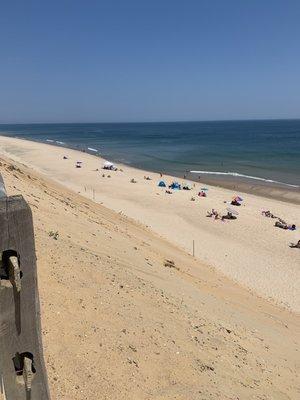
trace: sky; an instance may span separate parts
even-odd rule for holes
[[[117,122],[283,118],[300,118],[300,2],[288,0],[226,0],[190,1],[149,0],[71,1],[61,0],[17,1],[12,0],[0,2],[0,123],[69,122]]]

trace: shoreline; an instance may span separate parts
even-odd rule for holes
[[[273,199],[293,204],[300,205],[300,189],[284,188],[280,185],[273,183],[268,184],[267,182],[262,184],[258,183],[252,183],[245,181],[245,182],[236,180],[226,179],[221,180],[217,178],[210,179],[210,178],[201,177],[201,182],[209,185],[231,190],[245,193],[252,194],[269,199]]]
[[[253,179],[239,176],[222,175],[222,180],[219,175],[209,174],[203,174],[199,173],[201,179],[197,179],[197,174],[190,171],[182,171],[182,174],[170,171],[161,171],[164,176],[171,177],[185,181],[190,181],[194,183],[204,184],[216,187],[259,196],[268,199],[273,199],[293,204],[300,205],[300,188],[298,185],[294,185],[282,182],[269,182],[266,180],[265,182],[257,181]],[[53,140],[54,141],[41,141],[24,138],[21,138],[9,136],[2,136],[0,131],[0,138],[5,137],[53,146],[57,148],[77,151],[83,154],[87,154],[96,157],[102,161],[107,160],[100,153],[96,153],[90,150],[89,148],[85,149],[73,147],[69,147],[66,143]],[[152,170],[144,169],[141,167],[134,167],[129,164],[126,164],[113,158],[108,160],[111,161],[123,168],[123,167],[141,171],[146,174],[159,174],[159,171],[154,169]]]
[[[214,175],[198,174],[201,176],[201,180],[197,179],[197,174],[195,174],[190,171],[184,171],[180,174],[170,170],[171,171],[161,171],[163,175],[183,180],[190,181],[201,184],[208,184],[208,185],[230,190],[242,192],[249,194],[257,195],[261,197],[278,200],[300,205],[300,188],[298,185],[294,185],[282,182],[268,182],[267,180],[263,183],[255,181],[254,179],[241,177],[225,176],[224,175],[222,180],[218,175]],[[87,150],[73,147],[69,147],[64,142],[64,145],[55,140],[56,143],[38,141],[39,143],[43,143],[58,147],[75,150],[84,153],[86,153],[104,160],[106,159],[100,153],[96,154],[88,148]],[[113,158],[109,160],[120,166],[139,170],[146,174],[156,174],[161,172],[155,169],[150,170],[124,163],[116,159]]]
[[[112,210],[135,220],[190,254],[195,243],[195,257],[249,290],[291,311],[300,312],[298,281],[300,253],[289,248],[289,242],[296,242],[299,238],[299,232],[285,231],[274,227],[274,221],[261,216],[261,210],[269,210],[289,222],[300,226],[300,215],[295,203],[271,199],[254,194],[239,193],[246,200],[238,210],[238,220],[225,223],[206,218],[206,211],[214,208],[223,213],[227,211],[224,202],[230,200],[235,193],[230,190],[209,185],[208,198],[202,199],[197,197],[198,184],[190,191],[174,191],[173,195],[166,194],[165,190],[157,187],[157,182],[161,179],[158,174],[118,164],[123,170],[107,171],[101,169],[103,159],[92,154],[55,145],[26,140],[4,137],[0,137],[0,150],[4,156],[26,165],[70,189]],[[75,169],[75,162],[80,158],[83,162],[83,168]],[[174,179],[171,175],[162,177],[169,183]],[[144,179],[145,174],[151,176],[152,180],[148,181]],[[69,156],[69,160],[63,160],[64,153]],[[195,196],[196,201],[190,202],[191,196]],[[136,180],[136,184],[129,183],[132,178]]]

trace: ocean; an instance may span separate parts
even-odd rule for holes
[[[245,121],[186,122],[156,123],[102,123],[28,124],[6,124],[0,125],[0,134],[83,150],[107,159],[151,171],[167,173],[178,176],[186,175],[193,177],[202,176],[247,180],[260,183],[269,182],[277,182],[295,188],[300,187],[300,120],[249,120]]]

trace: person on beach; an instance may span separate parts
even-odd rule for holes
[[[211,216],[215,215],[215,211],[213,208],[211,211],[207,211],[207,215],[205,216],[209,217],[213,217]]]
[[[274,226],[278,227],[285,230],[292,230],[292,231],[296,230],[296,226],[295,224],[289,225],[287,224],[283,221],[276,221]]]
[[[227,219],[230,220],[236,220],[237,218],[236,216],[232,215],[231,211],[230,213],[229,211],[226,215],[222,216],[221,220],[223,221]]]
[[[266,211],[262,211],[262,215],[263,215],[269,218],[278,218],[268,210]]]
[[[219,219],[220,215],[219,215],[218,211],[217,211],[214,209],[210,210],[212,211],[207,211],[207,215],[205,216],[210,217],[214,217],[215,220]]]
[[[291,243],[290,246],[292,248],[299,248],[300,250],[300,240],[297,240],[299,241],[295,244]]]
[[[241,206],[241,203],[240,203],[235,199],[231,201],[231,205],[237,206]]]

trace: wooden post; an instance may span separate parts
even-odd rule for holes
[[[6,192],[3,180],[1,174],[0,177],[0,198],[2,197],[6,197]]]
[[[195,255],[195,243],[193,239],[193,258]]]
[[[50,400],[46,371],[44,363],[41,336],[40,311],[37,281],[36,260],[34,240],[33,222],[30,208],[22,196],[0,197],[0,326],[0,385],[6,400]]]

